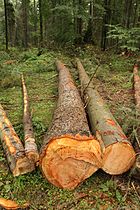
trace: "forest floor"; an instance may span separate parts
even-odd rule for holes
[[[80,58],[86,70],[91,77],[97,69],[96,76],[92,81],[97,88],[121,126],[129,139],[133,142],[136,128],[138,123],[135,118],[135,109],[133,91],[133,67],[136,57],[129,58],[107,52],[104,53],[90,46],[83,48],[79,48],[65,52],[60,50],[43,50],[42,56],[37,56],[38,49],[21,52],[12,48],[8,54],[4,51],[0,50],[0,102],[4,108],[10,120],[21,140],[23,140],[23,129],[22,116],[23,108],[22,97],[21,80],[20,76],[23,71],[29,96],[34,130],[38,147],[40,148],[45,134],[50,124],[57,101],[58,93],[57,89],[58,79],[55,65],[54,64],[56,57],[61,60],[70,68],[73,76],[80,91],[80,85],[77,71],[74,66],[74,59],[76,56]],[[55,210],[63,210],[61,209],[72,210],[113,210],[129,209],[140,210],[140,187],[138,182],[130,177],[128,172],[121,176],[110,176],[100,170],[75,189],[71,191],[67,190],[63,190],[55,187],[43,178],[42,174],[38,168],[34,172],[14,178],[9,171],[2,147],[0,142],[0,196],[17,201],[20,203],[29,202],[31,210],[38,210],[42,209]]]

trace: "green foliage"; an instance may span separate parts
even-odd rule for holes
[[[108,38],[111,38],[118,41],[118,43],[122,49],[125,49],[133,51],[138,51],[140,46],[139,47],[140,37],[140,27],[128,29],[123,27],[119,25],[109,25],[110,30],[109,30],[108,34]]]
[[[3,62],[1,61],[5,62],[4,61],[9,59],[10,61],[11,58],[9,54],[5,51],[0,51],[0,61]]]
[[[11,74],[7,77],[6,75],[2,80],[3,81],[0,81],[1,88],[7,89],[5,88],[12,88],[18,86],[20,87],[21,86],[20,77],[17,75]]]

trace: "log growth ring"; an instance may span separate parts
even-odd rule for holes
[[[136,155],[132,147],[129,143],[123,142],[120,142],[109,145],[107,148],[106,148],[103,154],[103,164],[102,168],[105,172],[110,174],[113,175],[118,175],[123,173],[129,170],[132,165],[133,165],[135,161]]]
[[[76,134],[77,137],[75,138],[72,136],[65,136],[57,138],[53,140],[50,141],[48,145],[44,152],[40,162],[42,170],[46,178],[53,184],[58,187],[65,189],[73,189],[79,184],[98,170],[101,166],[102,161],[101,160],[101,154],[99,142],[97,140],[82,136],[79,135],[79,138]]]

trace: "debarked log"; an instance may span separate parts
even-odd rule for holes
[[[131,171],[131,175],[135,178],[140,180],[140,79],[138,71],[138,66],[139,65],[135,64],[133,70],[134,86],[134,94],[136,109],[136,119],[138,122],[137,128],[136,129],[136,133],[134,145],[135,151],[137,155],[136,157],[136,161]]]
[[[10,169],[14,176],[16,176],[30,172],[34,169],[30,163],[29,159],[26,157],[25,153],[24,148],[20,140],[10,122],[7,117],[5,112],[2,106],[0,104],[0,136],[5,153],[9,164]]]
[[[129,170],[134,163],[135,159],[135,153],[133,148],[117,122],[110,111],[105,104],[103,100],[96,89],[93,87],[93,83],[90,80],[86,72],[79,59],[77,59],[77,66],[79,73],[79,79],[80,77],[81,84],[83,91],[84,99],[87,104],[87,110],[92,131],[93,131],[98,139],[99,139],[102,150],[102,154],[103,162],[102,169],[106,172],[110,174],[115,175],[121,174]]]
[[[101,154],[99,142],[91,135],[88,125],[83,105],[78,91],[74,83],[70,73],[68,69],[59,61],[56,62],[57,69],[59,73],[59,94],[57,106],[53,117],[52,124],[44,140],[44,144],[41,151],[40,160],[40,165],[44,175],[52,184],[61,188],[73,189],[100,168],[102,163],[101,158]]]
[[[28,158],[32,161],[32,164],[37,164],[39,160],[39,155],[37,147],[35,140],[33,129],[31,117],[29,104],[29,100],[24,78],[22,73],[22,78],[21,76],[22,82],[23,97],[24,107],[23,117],[24,133],[25,149],[25,153]]]

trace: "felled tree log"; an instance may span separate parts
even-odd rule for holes
[[[17,176],[21,174],[26,174],[24,173],[30,172],[34,169],[30,163],[29,159],[25,156],[25,152],[22,144],[15,131],[10,122],[6,116],[6,114],[1,105],[0,106],[0,135],[3,147],[5,151],[6,155],[9,165],[10,169],[14,176]]]
[[[136,108],[137,112],[140,112],[140,78],[138,72],[138,65],[135,65],[134,68],[133,72],[134,78],[134,84],[135,98]]]
[[[136,108],[136,117],[138,122],[139,122],[138,126],[136,130],[136,140],[134,144],[134,147],[137,155],[135,164],[134,165],[131,171],[132,176],[135,177],[135,178],[140,180],[140,78],[138,72],[138,65],[135,65],[133,70],[134,80],[134,93]]]
[[[78,68],[81,85],[83,89],[83,93],[85,100],[87,103],[87,110],[89,117],[90,122],[92,131],[96,134],[97,139],[99,139],[102,150],[103,162],[102,169],[106,172],[113,175],[121,174],[131,168],[135,160],[135,153],[130,143],[127,139],[127,138],[109,110],[106,106],[103,100],[97,91],[93,87],[93,85],[85,71],[79,59],[77,59],[77,68]]]
[[[37,148],[37,147],[34,136],[32,122],[30,112],[29,101],[26,87],[23,75],[22,73],[22,87],[23,93],[24,109],[23,117],[24,131],[25,148],[25,153],[27,157],[31,160],[33,164],[36,164],[39,160],[39,154]]]
[[[18,204],[14,201],[8,199],[2,198],[0,198],[0,206],[1,208],[0,209],[3,208],[7,210],[17,210],[28,209],[29,205],[28,203],[22,205],[22,206]]]
[[[79,94],[77,89],[74,84],[71,76],[68,69],[59,61],[56,62],[57,69],[59,73],[59,96],[56,110],[55,111],[53,119],[52,124],[45,138],[40,157],[40,165],[44,175],[52,184],[61,188],[73,189],[80,183],[93,174],[97,169],[101,167],[101,154],[99,142],[91,135],[88,125],[83,105]]]

